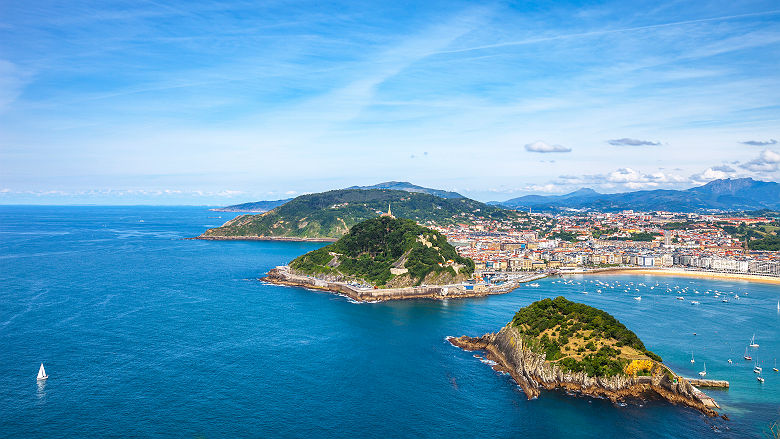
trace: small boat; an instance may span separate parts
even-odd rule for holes
[[[745,353],[743,358],[748,361],[751,361],[752,359],[752,357],[748,355],[748,348],[746,347]]]
[[[697,305],[701,303],[698,301],[691,301],[690,303],[693,305]]]
[[[639,301],[643,300],[642,299],[642,297],[641,296],[638,296],[634,297],[634,300]]]
[[[765,381],[763,377],[760,376],[760,373],[757,377],[757,381],[761,382],[762,384]]]
[[[775,372],[778,372],[777,363],[776,358],[775,360],[775,364],[772,370]]]
[[[692,354],[691,358],[690,363],[693,363],[691,364],[695,363],[693,352],[692,353]]]
[[[679,300],[685,300],[684,297],[680,296],[677,296],[676,299]]]
[[[706,363],[705,361],[703,371],[698,372],[699,376],[703,377],[706,376],[707,372],[706,371]]]
[[[753,348],[758,348],[759,346],[759,344],[755,342],[755,335],[754,333],[752,339],[751,337],[751,342],[749,346]]]
[[[531,287],[537,287],[541,286],[537,283],[532,283],[527,286]]]
[[[728,363],[731,364],[733,363],[732,359],[728,359]]]
[[[756,373],[760,374],[762,371],[763,370],[761,366],[759,366],[756,364],[753,369],[754,373]]]
[[[728,303],[729,301],[729,300],[724,298],[723,300],[722,298],[722,302],[724,303]]]
[[[41,363],[38,373],[37,378],[38,381],[40,381],[48,379],[48,376],[45,371],[43,364]]]

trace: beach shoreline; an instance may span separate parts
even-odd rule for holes
[[[618,267],[611,268],[579,272],[575,274],[628,274],[626,273],[645,275],[676,276],[711,279],[722,280],[740,280],[773,284],[780,285],[780,277],[775,277],[735,273],[730,273],[712,272],[697,270],[671,269],[663,268],[649,268]]]

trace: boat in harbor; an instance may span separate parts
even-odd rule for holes
[[[704,367],[702,371],[698,372],[699,376],[703,377],[707,375],[706,366],[706,361],[704,364]]]
[[[763,377],[759,374],[757,377],[757,381],[761,382],[762,384],[765,381]]]
[[[774,372],[778,372],[777,363],[776,359],[775,358],[775,363],[773,369]]]
[[[757,364],[757,361],[755,365],[753,370],[755,374],[756,373],[760,374],[762,371],[763,370],[762,367]]]
[[[41,363],[38,373],[37,378],[38,381],[42,381],[48,379],[48,376],[45,371],[43,364]]]
[[[676,299],[679,300],[685,300],[684,297],[680,296],[677,296]]]
[[[691,364],[695,363],[693,352],[692,353],[692,354],[691,358],[690,363],[693,363]]]
[[[642,299],[642,297],[641,296],[638,296],[634,297],[634,300],[639,301],[643,300]]]
[[[753,337],[751,338],[751,342],[749,346],[749,347],[754,348],[758,348],[759,346],[759,344],[755,342],[755,334],[753,334]]]
[[[752,359],[753,358],[749,355],[748,354],[748,348],[746,347],[744,356],[743,358],[748,361],[751,361]]]

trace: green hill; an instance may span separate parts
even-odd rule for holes
[[[200,238],[280,237],[299,238],[340,238],[354,225],[367,219],[375,217],[386,211],[389,205],[396,216],[411,219],[419,223],[446,225],[456,223],[468,223],[478,218],[503,219],[517,218],[521,214],[466,198],[441,198],[429,194],[383,189],[364,190],[358,189],[344,189],[300,196],[268,212],[258,215],[242,215],[217,228],[207,230]]]
[[[660,362],[661,358],[648,350],[637,336],[611,315],[599,309],[583,304],[572,302],[562,297],[535,302],[517,312],[511,323],[522,335],[526,346],[539,353],[544,353],[547,361],[556,362],[564,371],[583,372],[590,376],[612,376],[626,373],[627,367],[633,363],[635,369],[643,365],[652,366],[651,360]]]
[[[412,220],[378,217],[359,223],[336,242],[298,257],[289,264],[291,269],[299,273],[340,280],[353,280],[378,286],[397,287],[422,284],[450,284],[466,280],[474,272],[474,263],[469,259],[461,257],[440,232],[418,225]]]

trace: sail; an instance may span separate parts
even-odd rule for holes
[[[40,379],[46,378],[47,377],[43,364],[41,363],[38,374],[37,378]]]

